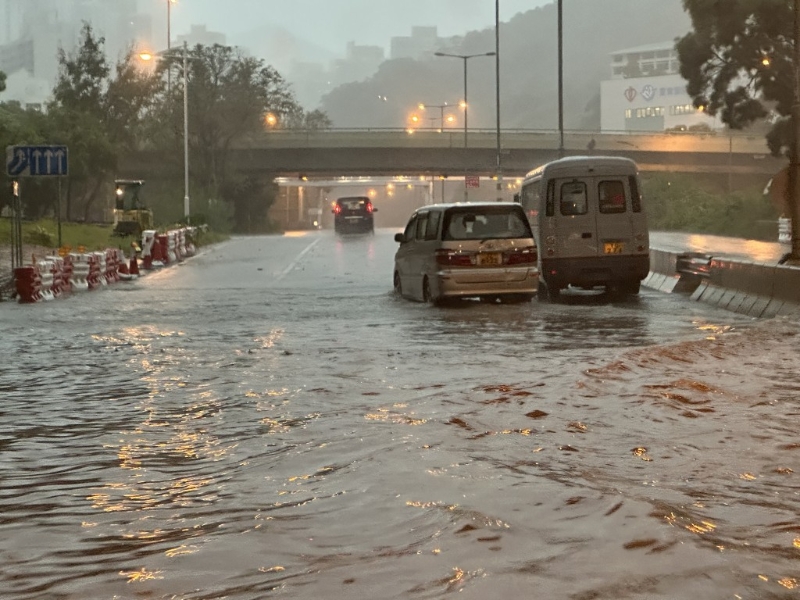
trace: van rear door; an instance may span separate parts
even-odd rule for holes
[[[557,257],[568,258],[629,254],[634,252],[636,231],[647,231],[643,212],[633,210],[629,175],[602,176],[553,179],[549,188],[546,210],[553,213],[554,219],[549,219],[551,231],[544,233],[554,236],[557,242]]]
[[[555,240],[555,257],[560,258],[568,258],[594,256],[598,255],[598,244],[596,211],[592,202],[592,177],[572,177],[549,180],[545,204],[546,224],[543,230],[543,237]]]

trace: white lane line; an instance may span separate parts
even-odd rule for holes
[[[314,246],[320,242],[322,238],[317,238],[303,250],[301,252],[292,263],[289,264],[276,278],[276,280],[280,280],[285,277],[288,273],[292,271],[302,259]]]

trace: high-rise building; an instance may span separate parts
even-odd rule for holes
[[[69,55],[80,41],[80,33],[85,21],[92,26],[95,36],[104,38],[106,56],[111,64],[122,58],[128,51],[142,44],[152,45],[152,24],[150,16],[137,13],[137,0],[22,0],[0,0],[0,41],[0,67],[9,77],[9,82],[26,81],[23,91],[12,89],[11,84],[0,99],[5,100],[15,99],[25,104],[42,104],[47,98],[39,98],[42,89],[52,88],[58,76],[58,52],[63,49]],[[16,72],[25,70],[26,77],[11,78]],[[41,81],[47,82],[46,86],[39,85]]]

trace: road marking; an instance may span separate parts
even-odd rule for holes
[[[280,280],[285,277],[288,273],[292,271],[302,259],[316,244],[320,242],[322,238],[319,237],[311,243],[303,250],[301,252],[294,261],[287,266],[276,278],[276,280]]]

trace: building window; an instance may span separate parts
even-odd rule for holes
[[[700,111],[691,104],[684,104],[680,105],[674,105],[670,107],[670,115],[676,116],[681,115],[687,115],[694,114]]]

